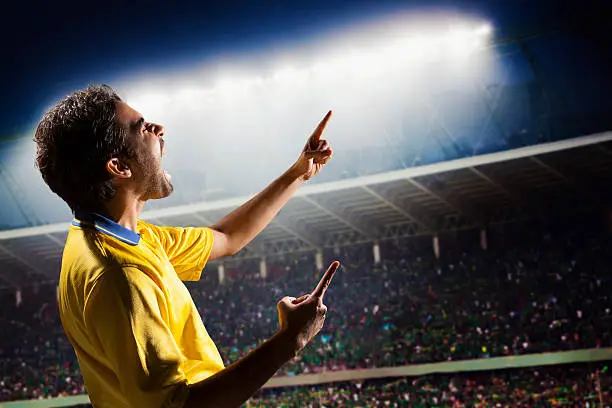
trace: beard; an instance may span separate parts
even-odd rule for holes
[[[160,162],[161,161],[153,157],[147,157],[137,161],[143,176],[142,181],[142,185],[144,192],[144,197],[146,200],[151,199],[159,199],[167,197],[172,194],[174,188],[169,179],[169,175],[163,170]]]

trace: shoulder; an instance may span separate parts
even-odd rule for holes
[[[111,268],[106,268],[99,273],[94,280],[92,280],[86,289],[86,309],[88,304],[110,304],[119,302],[125,306],[133,302],[133,298],[138,297],[150,297],[157,298],[161,296],[162,292],[157,282],[149,275],[145,273],[139,268],[133,265],[118,265]]]
[[[210,227],[195,227],[189,226],[185,227],[177,226],[162,226],[156,225],[142,221],[138,221],[138,232],[143,237],[153,237],[161,243],[167,245],[174,245],[185,242],[204,239],[212,239],[213,232]]]

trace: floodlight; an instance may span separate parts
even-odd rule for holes
[[[475,33],[476,34],[480,36],[488,36],[492,34],[493,29],[491,25],[485,23],[479,27],[474,31]]]

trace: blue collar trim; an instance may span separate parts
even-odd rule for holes
[[[83,228],[92,227],[98,231],[115,238],[123,242],[134,246],[138,245],[140,238],[139,234],[107,218],[95,213],[76,213],[71,225]]]

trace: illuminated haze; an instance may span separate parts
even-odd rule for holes
[[[430,124],[428,107],[432,96],[444,93],[461,95],[460,101],[443,120],[455,130],[455,139],[470,138],[468,145],[473,146],[473,133],[483,130],[470,128],[469,123],[483,123],[474,117],[483,114],[476,105],[480,85],[495,80],[494,57],[487,47],[491,28],[481,21],[446,17],[427,20],[413,16],[410,20],[403,17],[353,28],[291,49],[275,50],[247,57],[236,55],[188,69],[158,71],[153,75],[146,73],[110,82],[126,102],[142,113],[146,120],[166,126],[167,154],[164,158],[164,167],[172,174],[176,192],[171,198],[152,204],[154,208],[255,193],[286,169],[296,158],[313,129],[329,109],[335,112],[324,135],[334,149],[334,157],[316,183],[416,165],[418,161],[406,162],[402,150],[411,149],[418,150],[427,140]],[[4,152],[8,168],[23,169],[15,173],[14,181],[22,185],[31,208],[6,208],[11,211],[36,213],[37,222],[61,221],[69,217],[68,208],[49,192],[32,165],[34,148],[29,137],[27,143]]]

